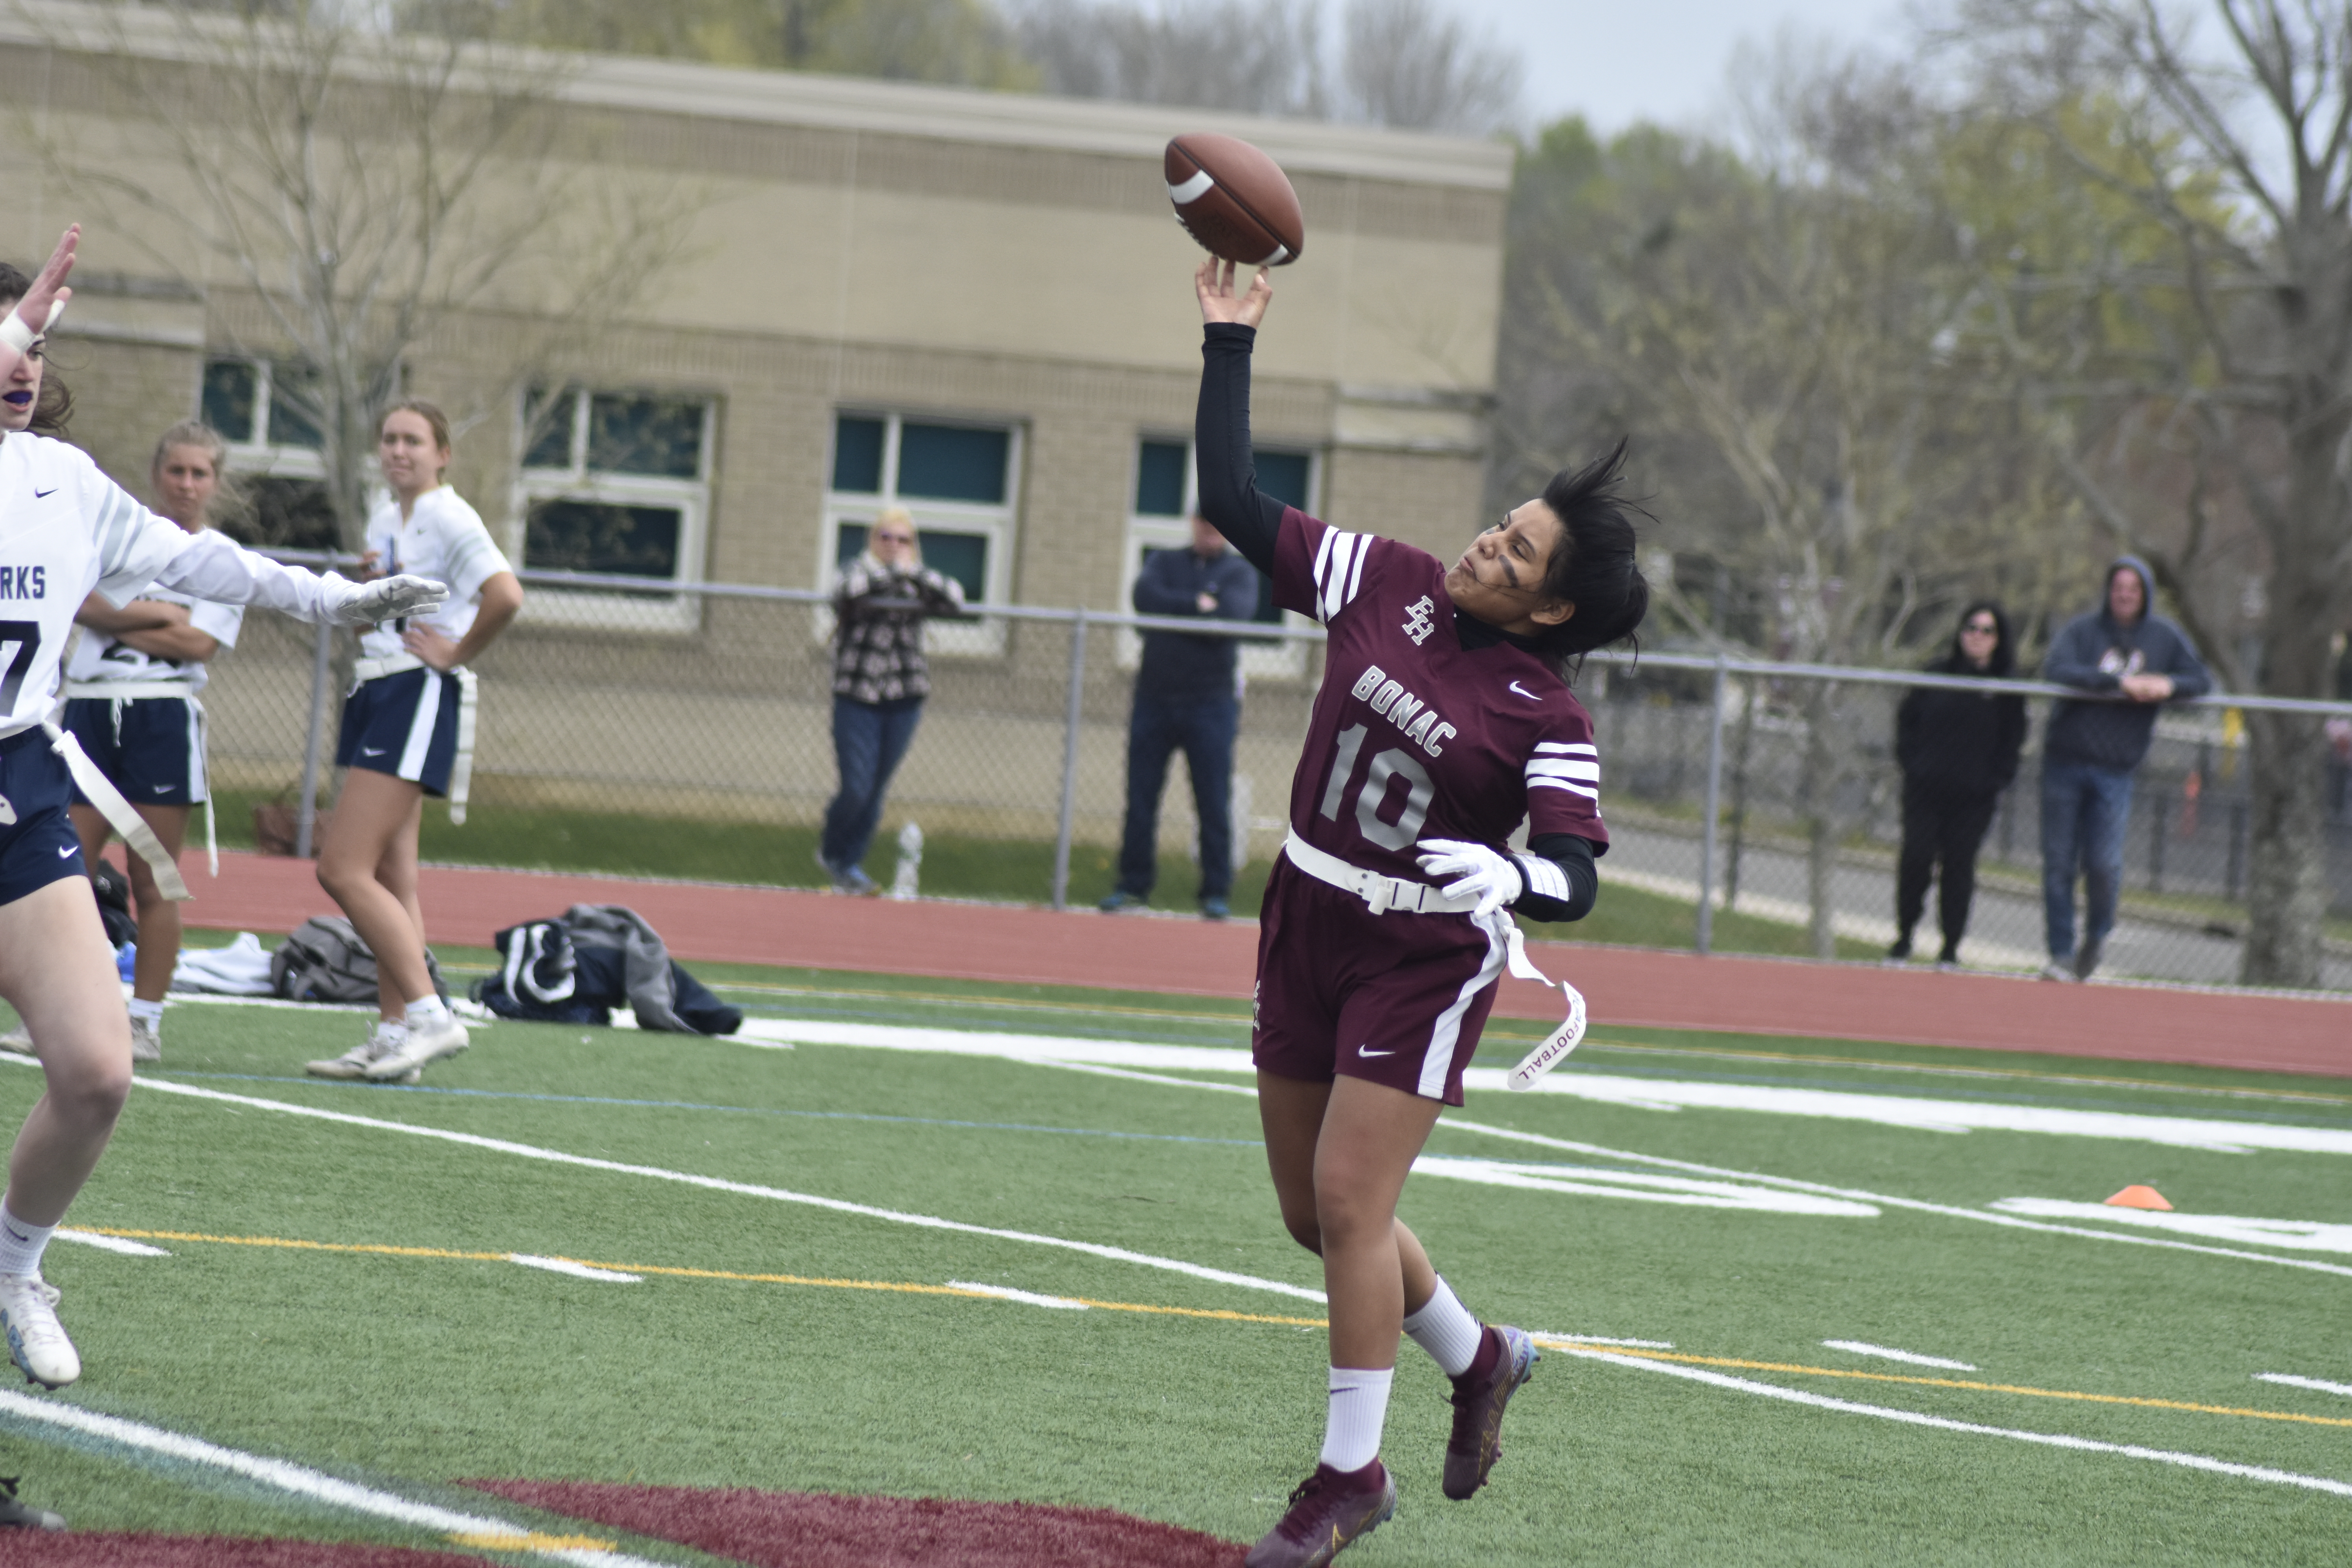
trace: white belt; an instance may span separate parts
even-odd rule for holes
[[[184,681],[150,680],[142,681],[64,681],[61,695],[67,700],[100,700],[111,701],[119,742],[121,702],[146,700],[181,700],[189,703],[196,721],[196,765],[204,781],[208,869],[215,879],[219,875],[215,808],[208,763],[209,718],[192,684]]]
[[[463,825],[466,820],[477,728],[478,699],[478,679],[471,670],[461,666],[451,672],[460,682],[455,752],[447,795],[451,824]],[[353,692],[362,683],[411,670],[431,668],[420,658],[405,652],[379,658],[362,658],[355,661]]]
[[[1472,910],[1476,900],[1467,897],[1449,900],[1434,885],[1385,876],[1357,866],[1307,843],[1293,827],[1284,844],[1284,856],[1307,875],[1363,899],[1371,912],[1456,913]],[[1580,993],[1569,983],[1553,981],[1527,957],[1523,932],[1505,910],[1497,910],[1477,923],[1506,946],[1507,966],[1515,977],[1535,981],[1562,992],[1566,1005],[1566,1021],[1512,1069],[1507,1080],[1510,1089],[1523,1091],[1573,1050],[1588,1026],[1586,1006]]]

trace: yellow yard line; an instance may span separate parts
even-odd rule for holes
[[[2033,1397],[2127,1405],[2332,1426],[2352,1426],[2352,1419],[2217,1405],[2147,1397],[2059,1390],[1975,1381],[1821,1367],[1591,1344],[1576,1342],[1558,1342],[1607,1354],[1698,1365],[1996,1393]]]
[[[717,1270],[631,1263],[603,1262],[549,1254],[551,1260],[620,1272],[682,1278],[951,1297],[999,1302],[1004,1299],[989,1293],[940,1285]],[[477,1261],[508,1262],[510,1254],[368,1244],[339,1244],[287,1238],[92,1226],[81,1226],[94,1233],[137,1240],[167,1240],[325,1252]],[[1072,1297],[1066,1299],[1101,1310],[1219,1321],[1325,1328],[1327,1320],[1124,1302]]]

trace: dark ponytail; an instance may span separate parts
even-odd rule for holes
[[[1544,597],[1574,605],[1570,619],[1537,634],[1536,649],[1568,673],[1570,659],[1621,640],[1639,643],[1635,635],[1647,612],[1650,590],[1639,569],[1634,518],[1650,515],[1621,492],[1629,442],[1622,437],[1611,450],[1580,469],[1559,471],[1547,486],[1540,499],[1563,525],[1562,538],[1547,566],[1540,592]]]
[[[42,381],[28,429],[32,434],[65,438],[74,403],[70,391],[45,357]],[[12,265],[0,263],[0,316],[5,316],[31,290],[32,279]]]

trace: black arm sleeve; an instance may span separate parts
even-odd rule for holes
[[[1250,360],[1256,329],[1234,323],[1211,322],[1204,327],[1204,367],[1196,416],[1195,447],[1199,510],[1253,566],[1271,576],[1283,503],[1256,490],[1249,424]]]
[[[1564,921],[1580,920],[1591,912],[1597,901],[1598,883],[1593,844],[1580,835],[1561,833],[1539,836],[1530,840],[1528,852],[1556,863],[1567,877],[1570,895],[1565,900],[1526,891],[1512,906],[1516,912],[1538,921]]]

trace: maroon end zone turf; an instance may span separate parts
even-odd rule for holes
[[[971,1501],[554,1481],[478,1480],[460,1483],[541,1510],[689,1547],[761,1568],[1237,1568],[1246,1549],[1211,1536],[1108,1510]]]
[[[480,1557],[391,1546],[211,1536],[175,1537],[134,1533],[60,1533],[12,1530],[0,1532],[0,1565],[36,1564],[42,1568],[480,1568]]]

